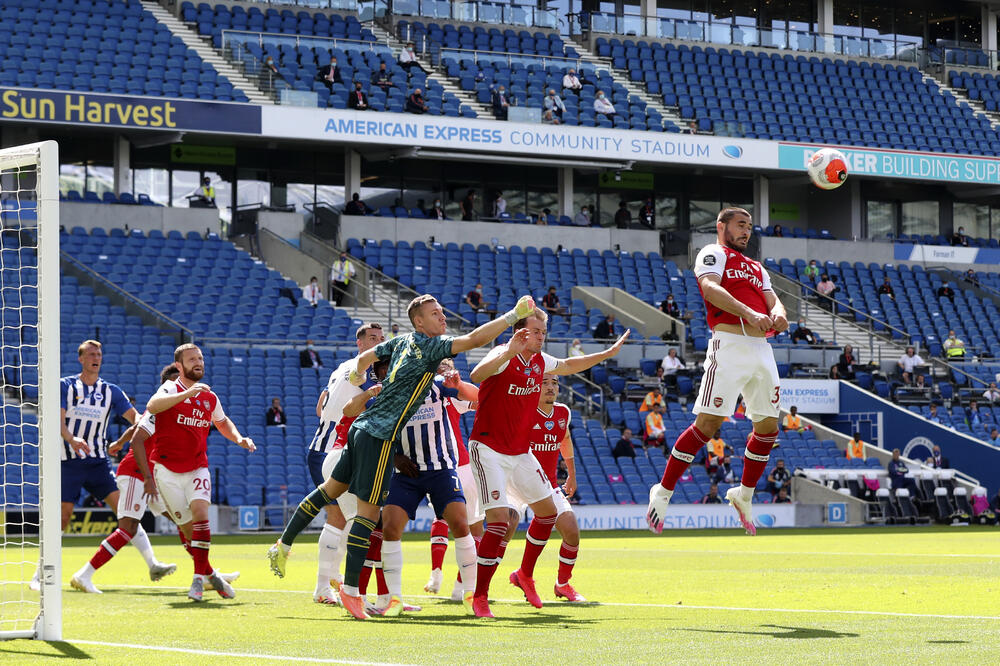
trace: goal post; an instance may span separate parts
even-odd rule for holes
[[[60,340],[59,173],[58,144],[52,140],[0,150],[0,359],[3,390],[0,417],[3,439],[0,454],[0,638],[35,638],[50,641],[62,639],[61,511],[61,435],[59,389]],[[37,565],[40,582],[39,592],[29,587]]]

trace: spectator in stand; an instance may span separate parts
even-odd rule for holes
[[[908,346],[903,356],[898,360],[897,365],[899,368],[902,380],[905,384],[909,384],[913,383],[913,379],[914,369],[925,364],[924,360],[917,354],[913,346]]]
[[[348,94],[348,107],[357,111],[369,110],[368,97],[362,89],[362,83],[359,81],[355,83],[355,89]]]
[[[570,68],[564,76],[562,80],[562,85],[563,89],[567,89],[577,93],[582,89],[582,84],[579,78],[578,78],[574,69]]]
[[[386,66],[386,63],[382,62],[377,70],[371,75],[371,84],[380,88],[387,93],[390,88],[394,87],[391,79],[391,75]]]
[[[591,225],[591,218],[587,205],[581,207],[581,210],[576,215],[573,222],[575,226],[587,227]]]
[[[944,355],[949,361],[954,360],[961,360],[965,358],[966,351],[964,341],[956,335],[954,330],[949,330],[949,336],[943,343],[943,347]]]
[[[306,348],[300,352],[300,367],[317,369],[322,368],[324,364],[316,349],[312,340],[306,340]]]
[[[783,237],[783,229],[780,224],[773,226],[771,236],[778,238]]]
[[[791,486],[792,476],[790,472],[786,467],[783,459],[779,459],[776,463],[775,467],[767,477],[768,486],[768,490],[773,495],[777,495],[780,490]]]
[[[625,457],[635,458],[636,454],[634,449],[634,445],[631,440],[633,433],[629,428],[625,428],[620,439],[616,443],[612,451],[614,458]]]
[[[606,98],[604,91],[598,91],[593,103],[593,107],[596,114],[602,115],[610,120],[614,118],[616,114],[615,106]]]
[[[474,289],[467,293],[465,303],[475,311],[485,310],[489,303],[483,298],[483,287],[481,283],[477,283]]]
[[[989,386],[982,395],[985,400],[991,404],[997,403],[1000,399],[1000,389],[998,389],[996,381],[990,382]]]
[[[978,277],[973,269],[968,269],[963,279],[967,283],[972,285],[979,288],[979,281]]]
[[[885,276],[883,279],[883,283],[879,287],[877,291],[878,295],[887,295],[894,300],[895,300],[893,287],[892,287],[889,276]]]
[[[641,208],[639,214],[638,219],[640,223],[650,229],[655,229],[655,205],[652,198],[648,197]]]
[[[716,483],[712,483],[708,492],[700,501],[701,504],[723,504],[722,500],[718,494],[718,486]]]
[[[421,88],[416,88],[412,94],[406,99],[405,110],[410,113],[417,114],[421,114],[425,113],[430,109],[424,100],[422,90]]]
[[[782,427],[783,431],[790,431],[803,432],[807,429],[803,426],[801,418],[798,414],[797,410],[797,406],[794,405],[789,408],[789,412],[782,420]]]
[[[472,221],[476,219],[475,202],[476,194],[474,190],[469,189],[466,196],[460,203],[463,221]]]
[[[392,339],[401,335],[398,323],[393,323],[391,326],[390,332],[386,339]]]
[[[440,199],[435,199],[432,208],[425,212],[428,219],[443,220],[448,219],[445,214]]]
[[[652,410],[657,405],[665,408],[665,401],[659,388],[655,387],[651,391],[647,393],[639,407],[639,412],[646,412]]]
[[[683,370],[685,366],[684,360],[678,356],[676,348],[671,347],[661,362],[660,367],[663,372],[664,382],[670,384],[676,384],[676,379],[678,372]]]
[[[804,270],[805,275],[811,282],[815,283],[818,278],[820,274],[819,268],[815,259],[811,259],[809,263]]]
[[[905,399],[909,402],[917,402],[924,403],[930,400],[934,390],[926,384],[924,375],[918,375],[914,377],[912,386],[908,384],[898,387],[896,394],[897,400],[901,401]]]
[[[992,427],[989,438],[989,443],[995,446],[1000,447],[1000,432],[996,427]]]
[[[509,100],[504,85],[501,84],[498,88],[494,90],[491,100],[494,116],[499,120],[507,120],[508,116]]]
[[[663,408],[662,403],[655,403],[652,410],[645,416],[646,444],[654,446],[661,447],[665,445],[665,428],[662,416]]]
[[[668,294],[665,299],[661,302],[660,307],[661,311],[666,314],[677,319],[681,319],[681,312],[679,307],[672,294]]]
[[[328,88],[332,92],[334,83],[343,83],[341,74],[341,70],[338,66],[336,57],[331,57],[329,64],[318,69],[316,79]]]
[[[631,226],[631,215],[628,209],[626,201],[622,200],[619,204],[619,208],[614,217],[614,222],[617,229],[629,229]]]
[[[576,338],[571,341],[570,347],[568,351],[568,357],[571,358],[583,356],[585,355],[580,339]]]
[[[417,60],[413,43],[408,43],[401,51],[398,60],[398,64],[406,71],[409,76],[413,73],[411,71],[414,66],[426,75],[428,73]]]
[[[613,314],[609,314],[595,326],[594,337],[601,340],[612,339],[616,337],[614,329],[615,317]]]
[[[280,398],[276,397],[272,399],[270,408],[267,411],[265,425],[268,426],[285,426],[287,423],[287,416],[281,404]]]
[[[543,101],[543,109],[551,112],[561,120],[566,109],[565,105],[561,97],[557,95],[555,89],[549,89],[548,94]]]
[[[560,125],[561,121],[560,117],[555,116],[551,110],[546,110],[543,115],[542,120],[543,124]]]
[[[322,292],[318,284],[318,278],[314,275],[310,280],[309,284],[302,288],[302,298],[308,302],[313,308],[318,307],[318,303],[322,296]]]
[[[807,327],[804,319],[800,317],[797,323],[797,327],[791,336],[792,343],[797,345],[800,341],[811,346],[817,346],[819,343],[812,331]]]
[[[332,289],[332,296],[337,307],[340,307],[344,298],[347,294],[350,281],[356,274],[356,270],[350,261],[347,253],[342,251],[337,260],[332,264],[330,277]]]
[[[850,380],[854,380],[855,376],[855,365],[858,361],[854,354],[853,349],[851,345],[846,345],[842,354],[840,355],[837,366],[839,378]]]
[[[966,410],[966,423],[970,428],[974,430],[982,427],[983,421],[983,417],[980,411],[976,400],[971,400],[967,409]]]
[[[944,282],[941,287],[937,290],[937,298],[945,297],[949,299],[952,303],[954,302],[955,294],[954,290],[950,286],[950,282]]]
[[[354,192],[352,195],[351,201],[347,203],[344,209],[344,213],[348,215],[365,215],[368,213],[368,209],[364,202],[360,200],[359,193]]]
[[[733,484],[738,481],[738,476],[731,464],[731,459],[730,455],[725,455],[720,462],[712,478],[714,483],[722,483]]]
[[[906,476],[909,472],[908,466],[900,457],[900,451],[897,447],[892,450],[892,458],[887,465],[887,469],[890,480],[890,486],[893,491],[901,487],[907,488],[910,491],[911,495],[915,495],[917,491],[914,479]]]
[[[964,227],[959,227],[957,231],[952,235],[951,240],[951,246],[958,246],[969,247],[969,240],[967,236],[964,231]]]
[[[860,432],[855,432],[852,439],[848,442],[845,454],[848,459],[856,459],[865,460],[864,450],[865,444],[861,438]]]
[[[492,215],[494,218],[498,218],[506,212],[507,203],[503,196],[501,191],[497,191],[493,203]]]
[[[932,456],[928,461],[928,465],[929,465],[936,469],[946,469],[950,468],[950,463],[948,459],[942,455],[940,446],[934,444],[932,451]]]
[[[775,496],[773,500],[773,504],[782,503],[791,503],[791,499],[788,494],[788,489],[783,487],[779,491]]]
[[[276,78],[282,78],[278,68],[272,56],[267,56],[264,61],[260,78],[263,80],[270,80]]]
[[[706,450],[705,461],[706,469],[711,475],[717,469],[723,457],[727,456],[727,451],[731,453],[734,452],[732,447],[726,443],[721,437],[721,430],[717,430],[713,436],[706,444]]]
[[[941,419],[938,413],[937,405],[932,403],[930,406],[928,420],[939,424],[941,423]]]
[[[550,286],[547,293],[543,296],[542,301],[544,307],[547,313],[551,316],[563,314],[563,309],[559,303],[559,298],[557,294],[557,290],[555,286]]]
[[[834,295],[838,289],[835,283],[830,279],[828,275],[824,273],[821,277],[820,282],[816,285],[816,289],[820,296],[817,303],[822,307],[833,312],[833,301]]]

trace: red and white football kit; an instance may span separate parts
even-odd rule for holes
[[[116,482],[120,493],[117,514],[119,518],[126,517],[141,520],[147,508],[147,500],[144,489],[144,479],[135,460],[131,446],[128,452],[119,465],[116,474]],[[155,417],[147,411],[142,416],[138,422],[138,426],[150,435],[144,443],[148,463],[152,469],[156,446],[155,423]],[[148,501],[148,508],[154,514],[159,515],[165,512],[165,507],[159,497]]]
[[[551,487],[535,457],[530,453],[529,438],[532,416],[536,412],[543,375],[557,367],[558,360],[546,353],[538,353],[526,359],[519,355],[502,365],[494,375],[483,381],[480,387],[478,409],[476,413],[469,449],[474,479],[484,512],[494,508],[506,507],[515,508],[507,496],[508,487],[514,490],[523,501],[530,504],[540,501],[551,495]],[[506,353],[506,345],[498,345],[485,357],[484,362]]]
[[[199,393],[156,415],[155,427],[157,438],[154,473],[159,494],[172,518],[180,525],[192,519],[190,505],[195,499],[211,502],[211,482],[207,458],[207,440],[212,424],[225,420],[226,416],[218,397],[212,391]],[[185,392],[188,388],[179,380],[164,383],[157,391],[157,395],[169,395]]]
[[[555,402],[550,414],[544,413],[540,408],[536,408],[529,434],[530,451],[539,463],[551,486],[551,492],[558,516],[572,509],[557,481],[557,471],[561,445],[566,436],[571,420],[571,410],[564,404]],[[523,520],[528,503],[520,500],[515,489],[508,489],[508,494]]]
[[[458,448],[458,465],[456,469],[463,491],[466,502],[467,522],[471,525],[483,520],[485,515],[473,475],[469,453],[461,434],[461,415],[473,409],[472,403],[467,401],[454,398],[445,398],[445,405]]]
[[[780,397],[780,381],[772,350],[766,338],[737,334],[714,330],[718,324],[748,325],[740,317],[721,310],[706,300],[707,322],[713,333],[704,365],[704,376],[693,411],[720,416],[732,416],[742,393],[746,405],[748,418],[755,422],[765,418],[778,417]],[[694,271],[697,278],[710,274],[721,276],[721,285],[737,300],[760,314],[769,314],[765,292],[773,291],[769,275],[761,264],[737,251],[719,244],[709,244],[700,251],[695,261]]]

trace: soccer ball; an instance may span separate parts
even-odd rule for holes
[[[845,156],[838,150],[831,148],[822,148],[813,154],[810,158],[807,165],[807,172],[814,185],[821,189],[830,190],[837,188],[846,180],[848,175]]]

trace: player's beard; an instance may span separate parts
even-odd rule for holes
[[[184,367],[183,372],[184,379],[190,382],[196,382],[201,380],[204,376],[204,369],[195,369],[194,367],[190,368]]]
[[[726,230],[725,233],[725,245],[730,248],[741,253],[745,252],[749,243],[749,237],[742,247],[738,243],[735,235]]]

